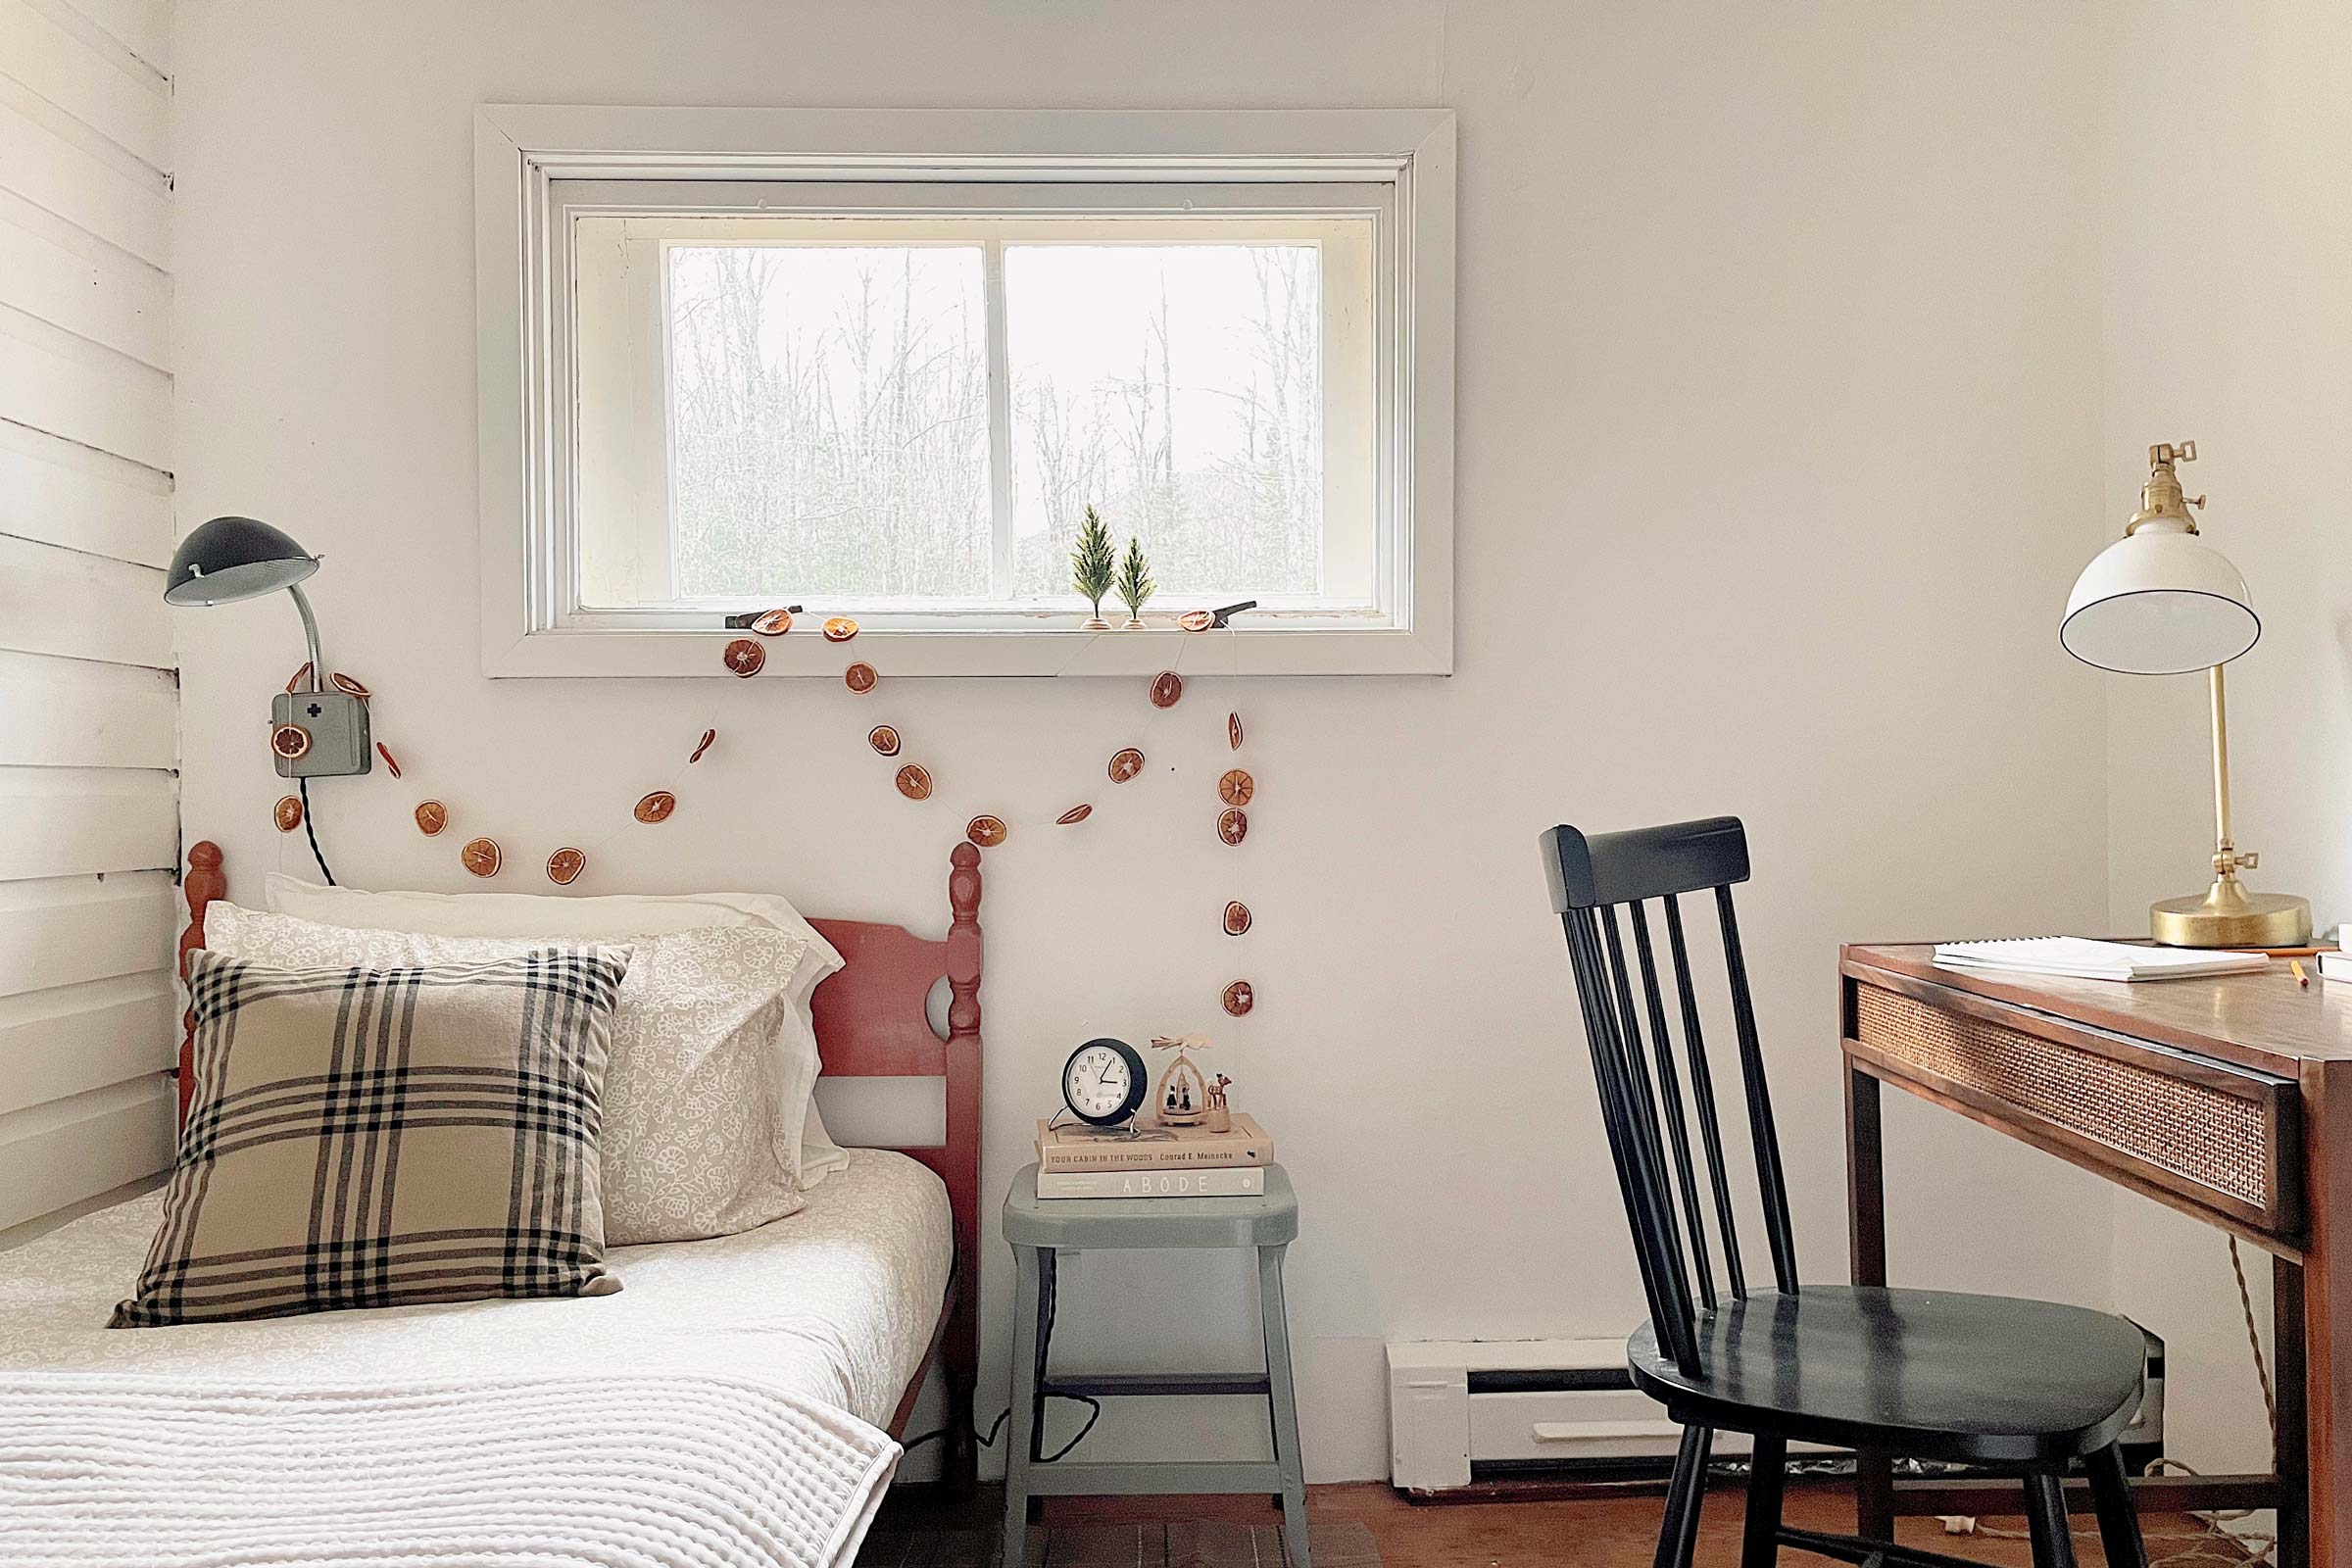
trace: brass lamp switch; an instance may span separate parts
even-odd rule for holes
[[[281,692],[272,699],[270,745],[278,776],[306,778],[364,775],[371,769],[370,731],[366,701],[337,690]]]

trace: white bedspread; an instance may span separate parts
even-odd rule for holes
[[[761,1442],[750,1405],[770,1405],[782,1431],[819,1433],[808,1462],[858,1464],[870,1450],[884,1453],[876,1493],[898,1452],[880,1431],[923,1357],[951,1276],[951,1217],[944,1187],[930,1171],[901,1154],[863,1151],[814,1190],[801,1213],[732,1238],[618,1249],[610,1257],[624,1289],[606,1298],[431,1305],[165,1328],[109,1330],[102,1325],[134,1279],[158,1218],[156,1194],[90,1214],[0,1257],[0,1460],[22,1455],[16,1421],[68,1389],[109,1387],[192,1425],[163,1449],[128,1446],[132,1420],[76,1459],[93,1487],[147,1474],[182,1507],[225,1484],[232,1453],[246,1484],[311,1482],[319,1452],[309,1422],[339,1421],[373,1453],[421,1460],[431,1422],[478,1423],[477,1458],[504,1448],[590,1448],[605,1477],[639,1472],[649,1488],[672,1458],[644,1446],[716,1426],[712,1402],[732,1402],[725,1442]],[[403,1568],[461,1563],[725,1566],[822,1563],[826,1557],[730,1555],[694,1534],[691,1554],[673,1557],[567,1547],[572,1555],[506,1557],[515,1544],[406,1552]],[[238,1550],[187,1556],[60,1557],[61,1562],[362,1564],[376,1558],[276,1552],[241,1537]],[[612,1487],[601,1481],[547,1498],[546,1516],[596,1518]],[[720,1490],[703,1500],[720,1511],[782,1502],[759,1471],[740,1496]],[[506,1398],[545,1398],[546,1420],[496,1420],[486,1390]],[[352,1413],[388,1398],[407,1411],[394,1425]],[[22,1562],[11,1521],[0,1517],[0,1563]],[[766,1457],[796,1475],[791,1453]],[[837,1506],[853,1519],[858,1501],[845,1494]],[[545,1433],[562,1409],[563,1437]]]
[[[214,1379],[285,1381],[374,1380],[671,1370],[755,1379],[884,1425],[922,1359],[951,1276],[951,1217],[944,1187],[928,1169],[902,1154],[857,1150],[850,1165],[813,1189],[802,1212],[732,1238],[616,1249],[610,1259],[624,1288],[609,1298],[488,1301],[328,1313],[238,1323],[107,1330],[108,1313],[132,1285],[158,1220],[158,1194],[96,1212],[0,1256],[0,1369],[164,1371]]]
[[[752,1383],[687,1375],[476,1381],[291,1392],[271,1384],[203,1383],[165,1375],[0,1373],[0,1559],[15,1568],[215,1568],[227,1564],[415,1568],[421,1564],[554,1568],[836,1568],[860,1543],[900,1450],[883,1433],[838,1409]]]

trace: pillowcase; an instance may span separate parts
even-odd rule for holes
[[[435,968],[277,968],[201,951],[188,955],[194,1083],[189,1116],[163,1201],[163,1219],[132,1296],[118,1305],[110,1327],[134,1327],[489,1298],[600,1296],[621,1288],[605,1266],[597,1145],[612,1013],[630,955],[625,948],[548,946],[495,962]]]
[[[591,940],[619,940],[711,926],[764,925],[803,936],[810,946],[793,986],[794,1014],[778,1032],[777,1049],[816,1063],[818,1048],[808,1000],[819,982],[845,966],[841,955],[783,898],[771,895],[729,893],[668,896],[588,896],[471,893],[371,892],[315,884],[284,873],[270,873],[265,884],[269,909],[335,926],[453,936]],[[848,1154],[832,1142],[811,1098],[803,1125],[792,1136],[796,1182],[805,1191],[848,1164]]]
[[[720,926],[638,939],[613,1016],[611,1062],[606,1075],[601,1153],[604,1228],[609,1246],[731,1235],[796,1212],[804,1202],[796,1173],[796,1148],[816,1074],[816,1056],[776,1051],[773,1041],[792,1013],[789,991],[807,951],[799,936],[761,926]],[[247,909],[218,900],[206,910],[207,940],[212,951],[278,965],[381,967],[484,962],[543,947],[531,939],[464,938],[347,928]]]

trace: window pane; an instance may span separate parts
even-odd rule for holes
[[[982,253],[971,246],[672,246],[668,252],[674,564],[677,596],[986,597],[990,587],[991,511]]]
[[[1129,534],[1141,538],[1162,592],[1170,596],[1314,595],[1324,587],[1321,257],[1315,244],[1006,245],[1005,293],[1013,406],[1016,587],[1024,595],[1068,597],[1068,559],[1083,511],[1094,504],[1122,547]]]

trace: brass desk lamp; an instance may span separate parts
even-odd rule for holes
[[[2262,630],[2243,578],[2225,557],[2204,543],[2188,508],[2203,508],[2204,497],[2185,498],[2175,466],[2196,459],[2194,441],[2150,447],[2150,474],[2125,536],[2092,560],[2076,582],[2061,628],[2061,643],[2072,656],[2100,668],[2140,675],[2209,670],[2216,812],[2215,881],[2204,895],[2162,901],[2151,906],[2151,934],[2160,944],[2195,948],[2271,948],[2300,946],[2311,938],[2308,901],[2291,895],[2250,893],[2238,880],[2237,870],[2257,867],[2257,854],[2236,849],[2231,834],[2223,665],[2252,649]]]

